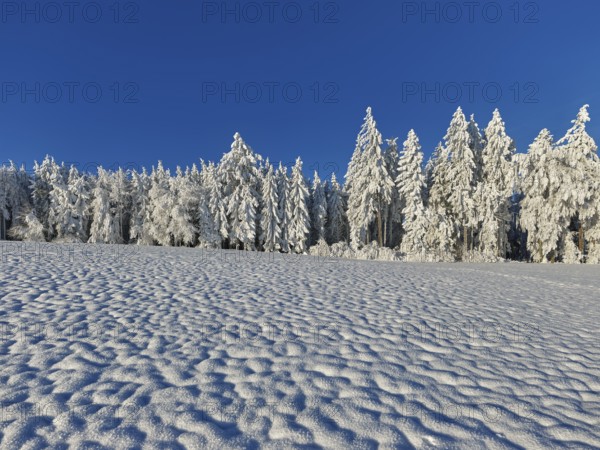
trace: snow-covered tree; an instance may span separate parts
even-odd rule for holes
[[[327,201],[324,184],[321,180],[316,171],[314,171],[313,182],[311,190],[310,208],[311,230],[311,245],[313,245],[320,241],[325,239],[327,218]]]
[[[172,208],[170,212],[171,219],[168,225],[168,233],[172,238],[174,246],[189,246],[194,242],[197,230],[195,225],[196,205],[198,198],[200,187],[194,184],[190,176],[185,176],[179,165],[176,169],[176,176],[169,179],[170,186],[171,206]]]
[[[152,245],[153,241],[150,231],[151,218],[150,217],[150,208],[149,193],[151,181],[144,167],[141,173],[132,170],[130,194],[131,201],[130,202],[131,208],[129,226],[129,237],[131,241],[141,245]]]
[[[444,260],[452,260],[455,256],[457,241],[456,227],[453,218],[450,214],[448,199],[450,195],[450,183],[449,179],[450,161],[448,149],[439,143],[426,167],[427,203],[427,213],[428,221],[426,241],[429,249]]]
[[[351,242],[356,248],[364,245],[370,238],[370,225],[375,221],[379,245],[383,247],[383,212],[391,203],[394,184],[386,168],[384,155],[381,149],[382,139],[381,135],[377,129],[370,106],[357,139],[357,146],[348,170],[346,178],[348,186],[348,218],[350,226]]]
[[[456,225],[456,231],[460,233],[463,245],[463,257],[467,255],[469,246],[469,228],[473,226],[477,218],[475,205],[473,199],[476,186],[476,165],[475,156],[469,145],[470,139],[467,122],[460,106],[453,116],[445,138],[445,149],[450,158],[446,180],[448,212]]]
[[[90,194],[87,181],[85,175],[80,174],[78,170],[74,166],[70,169],[67,183],[66,198],[64,198],[62,224],[59,225],[60,232],[56,233],[59,237],[80,242],[86,242],[89,217],[89,206]]]
[[[469,146],[473,153],[475,159],[476,165],[475,177],[478,184],[482,177],[483,161],[483,150],[486,145],[486,139],[481,132],[473,114],[472,114],[469,121],[467,130],[469,135]]]
[[[32,194],[33,211],[43,227],[47,240],[52,238],[48,221],[50,209],[50,192],[52,189],[52,180],[53,174],[59,170],[59,169],[53,158],[47,155],[44,159],[41,164],[34,162],[34,175],[31,186]]]
[[[558,178],[560,167],[554,147],[552,136],[548,130],[544,128],[530,146],[522,172],[521,190],[523,195],[520,214],[520,225],[527,233],[527,248],[534,262],[547,262],[549,257],[557,253],[559,237],[566,232],[566,224],[557,217],[555,206],[557,201],[556,194],[560,182]]]
[[[128,237],[131,208],[131,197],[129,180],[127,174],[122,168],[118,168],[115,172],[110,173],[110,189],[109,198],[111,206],[111,212],[117,225],[119,235],[122,242],[128,242]]]
[[[289,180],[287,168],[280,163],[275,175],[276,179],[278,203],[278,210],[280,229],[280,248],[282,252],[287,253],[290,251],[290,246],[288,236],[288,227],[291,217],[291,209],[288,201],[290,189],[290,180]]]
[[[172,215],[175,205],[175,198],[171,189],[170,176],[170,171],[164,168],[159,160],[157,167],[153,169],[151,176],[151,187],[149,191],[150,227],[149,230],[153,240],[161,246],[168,246],[173,245],[172,227],[171,223],[172,219]]]
[[[112,177],[110,173],[99,166],[96,182],[92,192],[92,201],[91,203],[92,217],[91,227],[88,242],[93,243],[119,244],[124,242],[120,230],[120,223],[115,217],[114,212],[111,207],[111,201]]]
[[[590,120],[588,111],[589,105],[584,105],[580,110],[572,126],[564,137],[557,142],[558,149],[563,166],[563,179],[560,185],[560,197],[563,201],[562,215],[567,216],[569,221],[574,223],[578,233],[578,246],[579,254],[583,255],[585,248],[585,231],[593,226],[598,219],[598,205],[600,194],[598,190],[598,157],[597,153],[598,148],[593,138],[587,133],[586,125]]]
[[[29,190],[30,180],[28,175],[23,167],[20,169],[11,161],[8,166],[0,166],[0,239],[6,239],[10,227],[19,226],[20,222],[24,215],[31,210],[31,206],[29,198]]]
[[[390,203],[384,214],[384,245],[391,247],[395,247],[400,242],[402,231],[402,211],[403,207],[402,200],[395,185],[392,190]],[[396,180],[398,175],[398,166],[399,156],[397,138],[387,140],[387,147],[384,154],[385,165],[391,180]]]
[[[42,225],[39,220],[33,212],[32,210],[26,213],[23,213],[19,219],[18,223],[11,228],[8,233],[11,238],[25,241],[40,242],[44,242],[45,240],[44,230]]]
[[[19,169],[11,160],[9,166],[0,166],[0,239],[6,239],[7,233],[9,227],[19,226],[21,220],[27,212],[31,210],[29,194],[30,179],[23,166]]]
[[[508,231],[510,223],[510,201],[513,191],[515,168],[513,162],[515,147],[512,139],[506,134],[505,125],[497,108],[491,120],[486,129],[485,133],[487,141],[482,153],[481,178],[475,196],[479,225],[479,243],[482,253],[489,256],[505,257],[508,246]]]
[[[348,226],[346,216],[346,195],[343,189],[338,182],[334,172],[332,173],[328,191],[327,192],[327,204],[328,208],[327,219],[327,241],[330,245],[347,240],[348,236]]]
[[[423,155],[418,137],[413,129],[409,131],[407,139],[404,143],[403,151],[398,161],[396,184],[403,206],[402,212],[404,233],[400,250],[408,255],[419,255],[424,256],[428,250],[426,245],[425,236],[427,229],[427,220],[424,201],[425,180],[422,167]]]
[[[9,177],[8,171],[6,167],[0,165],[0,240],[4,240],[6,238],[7,224],[11,217],[9,209],[9,194],[10,188],[9,186],[13,181],[12,177]]]
[[[261,230],[261,235],[260,240],[265,251],[272,252],[280,249],[281,235],[277,182],[272,165],[267,160],[266,167],[266,175],[262,184],[262,191]]]
[[[235,242],[237,247],[242,246],[244,250],[251,250],[255,249],[256,230],[256,220],[258,204],[254,190],[249,184],[243,183],[237,187],[229,198],[228,208],[228,213],[231,229],[229,237],[231,242]]]
[[[302,170],[303,164],[300,158],[298,157],[295,164],[292,169],[289,197],[287,198],[288,220],[287,224],[289,245],[296,254],[305,253],[307,249],[307,242],[310,231],[310,218],[308,208],[309,191]]]
[[[236,246],[243,245],[245,249],[254,248],[256,239],[258,198],[259,194],[257,190],[259,173],[258,164],[262,159],[259,155],[255,154],[251,148],[245,143],[240,134],[236,132],[230,151],[223,156],[219,165],[219,169],[223,192],[224,201],[227,206],[229,240],[230,246]],[[251,219],[254,223],[246,223]]]
[[[224,202],[218,175],[217,167],[211,161],[202,172],[204,174],[203,183],[203,187],[208,200],[208,210],[211,216],[214,228],[217,231],[219,238],[218,242],[216,239],[212,242],[216,245],[228,238],[228,229],[227,206]]]
[[[222,241],[222,237],[219,232],[219,228],[223,222],[224,228],[226,224],[225,208],[221,204],[219,186],[219,182],[216,173],[216,169],[213,163],[207,164],[201,159],[201,170],[197,176],[193,169],[191,179],[197,178],[195,198],[193,201],[194,207],[189,210],[194,212],[196,218],[198,241],[199,246],[203,248],[219,248]],[[211,204],[214,200],[217,207],[214,215]],[[211,198],[211,192],[216,192],[215,199]],[[223,238],[226,238],[228,232],[225,229]],[[217,214],[221,210],[221,217]]]
[[[63,240],[68,239],[69,231],[71,220],[69,208],[70,198],[68,188],[68,179],[64,177],[64,172],[58,165],[54,166],[50,176],[50,182],[51,188],[49,192],[48,223],[48,236],[50,240]]]

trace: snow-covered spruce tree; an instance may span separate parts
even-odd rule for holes
[[[327,241],[329,245],[348,240],[348,226],[346,216],[346,195],[343,189],[338,182],[334,173],[332,173],[327,194],[327,204],[328,208],[326,229]]]
[[[449,188],[449,178],[450,160],[447,148],[439,143],[426,167],[427,202],[428,224],[426,231],[429,251],[435,254],[437,260],[450,261],[456,258],[457,235],[456,228],[453,218],[450,214],[448,199],[450,195]]]
[[[279,203],[276,177],[272,165],[267,161],[265,167],[266,175],[263,181],[262,186],[261,235],[260,240],[265,251],[270,252],[276,251],[280,249],[281,235],[279,208]]]
[[[110,172],[110,190],[109,197],[111,208],[111,212],[118,228],[118,233],[121,237],[121,242],[128,242],[129,238],[129,226],[131,210],[131,202],[130,183],[127,174],[122,168],[118,168],[115,172]]]
[[[173,246],[172,225],[171,227],[172,215],[175,205],[175,199],[171,189],[170,176],[170,171],[164,168],[161,161],[159,161],[157,167],[153,168],[151,176],[152,183],[149,191],[150,215],[150,226],[149,230],[152,237],[153,241],[162,246]]]
[[[34,174],[31,187],[32,195],[33,210],[36,216],[43,227],[46,240],[50,240],[52,236],[49,231],[48,217],[50,209],[50,192],[52,189],[52,177],[53,173],[59,170],[53,158],[47,155],[44,159],[41,164],[34,162]]]
[[[552,136],[548,130],[544,128],[530,146],[529,151],[522,170],[520,188],[523,195],[520,214],[520,225],[527,233],[527,249],[533,261],[538,263],[547,262],[550,255],[556,255],[558,248],[558,239],[566,230],[565,222],[559,220],[558,214],[554,207],[556,203],[556,193],[560,182],[558,175],[560,168],[553,142]]]
[[[477,216],[474,200],[476,184],[476,163],[474,154],[469,145],[470,138],[467,130],[468,124],[460,106],[453,116],[445,138],[445,147],[450,159],[446,180],[448,197],[447,196],[448,211],[456,226],[456,231],[463,248],[462,253],[463,259],[467,257],[469,249],[469,229],[475,224]]]
[[[483,150],[487,144],[486,139],[481,132],[473,114],[472,114],[469,121],[467,130],[469,134],[469,146],[473,153],[476,164],[476,169],[475,173],[476,183],[479,183],[482,177],[483,161]]]
[[[497,108],[491,120],[486,129],[485,133],[487,141],[482,153],[481,178],[476,193],[475,198],[477,209],[479,228],[478,238],[480,251],[488,257],[499,257],[504,258],[508,249],[508,232],[510,224],[510,200],[513,194],[514,176],[515,171],[513,160],[515,149],[513,140],[506,134],[505,125]]]
[[[362,174],[365,187],[363,198],[363,210],[366,214],[367,226],[375,219],[379,246],[383,248],[384,240],[383,217],[384,212],[388,209],[392,201],[392,196],[395,189],[395,185],[386,166],[384,156],[381,149],[382,139],[374,120],[372,120],[372,127],[370,127],[369,144],[365,149],[364,154],[365,163],[364,170]]]
[[[320,241],[325,239],[327,218],[327,202],[324,185],[316,171],[314,171],[313,182],[311,190],[310,210],[311,228],[311,245],[313,245]]]
[[[353,246],[358,248],[366,243],[370,238],[370,228],[373,222],[376,221],[376,230],[379,246],[383,246],[383,212],[390,205],[394,184],[386,168],[384,155],[381,149],[382,139],[381,135],[377,129],[370,106],[357,139],[357,148],[350,164],[346,178],[348,186],[348,217],[350,226],[351,240]]]
[[[48,223],[48,236],[50,240],[68,240],[68,229],[70,220],[68,208],[69,201],[68,182],[68,177],[64,177],[64,170],[61,170],[62,166],[54,166],[50,176],[50,182],[51,188],[49,192]]]
[[[403,151],[398,162],[396,185],[404,206],[402,211],[404,232],[401,244],[401,251],[411,258],[417,257],[423,259],[428,251],[425,239],[427,228],[427,220],[423,196],[425,188],[425,180],[422,167],[423,157],[419,140],[414,130],[410,130],[407,139],[404,143]]]
[[[7,232],[8,226],[8,222],[11,217],[9,209],[9,193],[10,189],[9,184],[13,182],[13,179],[9,175],[7,168],[3,166],[0,166],[0,240],[6,239]]]
[[[241,245],[246,249],[254,249],[256,238],[258,200],[259,194],[257,190],[259,173],[258,164],[262,159],[259,155],[255,154],[251,148],[244,141],[239,133],[235,133],[230,152],[224,154],[219,165],[219,172],[224,200],[227,208],[229,238],[229,245],[237,248]],[[253,223],[245,223],[251,219]]]
[[[222,242],[222,238],[219,232],[220,225],[218,216],[213,215],[211,208],[211,191],[219,185],[215,170],[214,163],[207,164],[201,159],[201,170],[199,174],[196,192],[195,209],[197,227],[198,239],[198,245],[202,248],[219,248]],[[225,210],[222,206],[220,209],[222,213],[221,219],[226,222]],[[216,200],[220,202],[220,197],[217,192]],[[226,238],[226,229],[224,235]]]
[[[578,246],[579,254],[583,255],[585,251],[585,233],[597,220],[598,191],[598,157],[597,153],[598,148],[594,140],[586,131],[586,125],[590,120],[588,111],[589,105],[584,105],[580,110],[573,124],[564,137],[557,142],[559,155],[564,166],[563,180],[560,186],[560,196],[563,200],[563,215],[567,216],[578,233]]]
[[[432,203],[438,205],[445,205],[445,197],[443,189],[444,185],[441,181],[443,179],[444,171],[448,168],[449,162],[443,145],[440,141],[425,166],[424,172],[426,185],[425,194],[426,204]],[[434,183],[436,184],[436,188],[433,190]],[[439,180],[435,183],[436,178]],[[432,201],[428,201],[431,197]]]
[[[38,231],[32,229],[36,221],[39,225],[39,220],[32,221],[32,228],[26,222],[27,218],[33,219],[33,215],[29,216],[31,213],[31,206],[29,200],[29,189],[30,179],[24,168],[18,169],[12,161],[9,166],[0,166],[0,241],[10,237],[14,239],[33,240],[45,240],[35,233]]]
[[[586,260],[587,263],[592,264],[600,264],[600,219],[597,219],[596,223],[590,228],[586,234],[588,245],[588,250]],[[600,217],[600,207],[597,207],[598,214]],[[600,169],[598,176],[600,180]]]
[[[25,213],[29,212],[31,208],[29,197],[29,191],[30,179],[24,168],[18,169],[16,165],[11,161],[8,166],[0,166],[0,239],[6,239],[10,227],[18,226]]]
[[[449,218],[436,209],[425,208],[425,246],[427,250],[427,259],[432,261],[451,262],[456,260],[456,255],[455,250],[456,246],[455,227]]]
[[[193,203],[197,202],[199,191],[190,177],[185,176],[179,165],[176,169],[176,176],[169,179],[170,189],[170,194],[172,199],[170,215],[171,219],[168,224],[168,234],[172,237],[174,246],[187,246],[192,245],[195,239],[197,230],[193,211],[196,207]]]
[[[366,116],[357,138],[355,149],[349,162],[344,185],[347,201],[347,216],[349,227],[349,239],[352,246],[356,250],[367,242],[367,227],[365,223],[363,211],[361,209],[361,190],[363,182],[361,175],[363,171],[364,160],[363,156],[364,150],[368,142],[369,127],[372,120],[372,111],[368,107]]]
[[[92,215],[92,219],[88,243],[122,244],[123,242],[118,221],[114,218],[114,212],[111,207],[111,185],[113,180],[111,174],[99,166],[95,185],[92,192],[92,200],[91,205]]]
[[[400,243],[402,232],[402,213],[403,205],[398,191],[395,185],[392,191],[390,203],[384,214],[384,246],[395,247]],[[387,140],[387,147],[384,154],[385,165],[391,180],[396,180],[398,175],[398,164],[399,156],[397,138]]]
[[[86,242],[89,216],[89,206],[90,194],[85,176],[72,166],[69,172],[67,183],[65,187],[58,190],[55,188],[52,192],[61,192],[59,210],[62,214],[57,219],[55,228],[56,232],[56,237],[63,240],[79,242]]]
[[[153,241],[150,231],[150,216],[149,193],[151,181],[144,167],[141,173],[132,170],[130,196],[131,194],[131,206],[129,226],[129,236],[130,242],[134,242],[140,245],[152,245]]]
[[[307,242],[310,231],[310,218],[308,208],[308,203],[309,193],[306,181],[303,174],[302,169],[303,164],[300,158],[298,157],[292,171],[289,195],[287,199],[288,219],[287,227],[288,229],[288,239],[291,250],[297,254],[305,253],[308,247]]]
[[[285,253],[290,252],[290,248],[288,236],[288,223],[290,222],[291,212],[288,199],[290,190],[290,181],[287,172],[287,167],[285,167],[280,163],[275,175],[277,187],[279,224],[280,226],[280,250]]]
[[[245,250],[254,250],[256,237],[256,219],[258,204],[255,193],[249,184],[243,183],[236,188],[229,199],[228,208],[228,213],[231,229],[229,237],[231,242],[235,242],[238,249],[240,245]]]
[[[215,239],[213,242],[215,246],[220,246],[222,242],[228,238],[228,222],[226,205],[223,200],[223,196],[217,168],[211,161],[203,171],[204,176],[203,181],[203,185],[208,201],[208,207],[213,223],[214,227],[217,231],[219,239]]]

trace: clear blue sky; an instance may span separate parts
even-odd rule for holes
[[[367,106],[371,105],[384,138],[399,136],[401,143],[411,127],[416,130],[428,155],[443,136],[454,110],[460,104],[467,114],[474,113],[483,128],[498,106],[520,151],[525,151],[540,129],[547,127],[558,137],[563,135],[582,104],[591,104],[591,134],[600,140],[600,61],[598,57],[600,2],[590,0],[521,2],[481,2],[471,7],[463,2],[424,2],[380,1],[222,2],[141,0],[132,2],[79,3],[72,6],[33,2],[2,2],[0,22],[1,81],[0,114],[0,159],[28,164],[49,152],[59,161],[77,162],[81,167],[93,165],[151,166],[160,158],[167,167],[184,166],[203,158],[217,161],[228,148],[237,130],[256,151],[276,161],[292,161],[297,155],[325,176],[335,163],[343,175]],[[230,10],[223,18],[223,4]]]

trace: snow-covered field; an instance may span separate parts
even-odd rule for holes
[[[2,243],[0,291],[0,445],[2,449],[25,448],[334,448],[338,449],[403,448],[600,448],[600,275],[598,266],[528,265],[515,263],[490,265],[432,264],[338,260],[249,253],[147,247],[46,245]]]

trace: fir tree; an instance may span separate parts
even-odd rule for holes
[[[279,202],[277,188],[277,181],[271,164],[267,160],[266,169],[266,175],[262,187],[261,237],[260,240],[265,251],[272,252],[280,249],[281,234],[279,210]]]
[[[307,242],[310,231],[310,221],[308,207],[308,200],[309,194],[307,185],[302,170],[302,160],[298,157],[292,171],[291,182],[289,196],[287,203],[289,212],[287,225],[288,231],[288,239],[291,249],[296,253],[305,253],[307,249]]]
[[[419,255],[424,256],[427,252],[425,237],[427,226],[427,221],[423,196],[425,188],[425,180],[422,167],[423,157],[419,140],[414,130],[410,130],[407,139],[404,143],[403,152],[398,162],[396,185],[404,207],[402,212],[404,233],[401,245],[401,251],[409,255]]]
[[[331,178],[330,187],[328,191],[327,202],[328,208],[327,219],[327,240],[330,245],[347,240],[348,238],[348,226],[346,216],[346,196],[344,191],[338,182],[334,173],[332,173]]]
[[[327,221],[327,201],[325,193],[324,183],[322,183],[316,171],[315,170],[311,192],[311,199],[310,203],[311,209],[311,242],[313,245],[320,241],[325,239],[326,230],[325,229]]]

